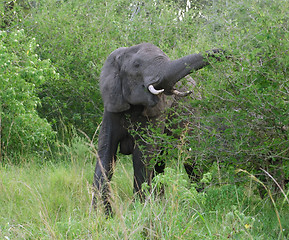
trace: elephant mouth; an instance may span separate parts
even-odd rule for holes
[[[175,95],[181,97],[185,97],[192,93],[192,91],[186,91],[182,92],[175,89],[172,89],[168,91],[164,89],[155,89],[155,88],[152,84],[148,86],[148,89],[150,93],[154,95],[158,95],[163,93],[167,95]]]

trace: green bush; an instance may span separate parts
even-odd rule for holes
[[[227,52],[232,58],[224,61],[220,64],[214,64],[210,71],[200,71],[192,75],[198,83],[201,100],[194,100],[190,102],[191,108],[197,109],[197,113],[190,117],[192,123],[189,127],[192,133],[187,140],[198,165],[210,167],[213,161],[218,162],[220,168],[229,167],[246,169],[259,176],[261,180],[271,179],[260,169],[268,171],[284,188],[289,178],[288,151],[289,147],[288,136],[288,93],[289,39],[288,18],[286,10],[289,6],[287,1],[225,1],[219,1],[216,5],[205,9],[203,13],[207,18],[199,29],[199,36],[206,41],[214,41],[219,45],[223,45]]]
[[[35,52],[37,45],[35,39],[28,38],[23,29],[8,33],[4,31],[0,31],[0,83],[0,130],[1,148],[5,154],[10,154],[13,152],[27,152],[38,149],[47,149],[47,143],[54,138],[55,134],[50,125],[44,118],[40,118],[36,109],[41,103],[36,93],[47,79],[57,79],[58,75],[55,70],[51,65],[49,60],[41,60]]]

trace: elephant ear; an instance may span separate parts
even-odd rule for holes
[[[111,53],[104,64],[100,77],[100,88],[105,109],[110,112],[121,112],[130,109],[130,104],[124,99],[122,89],[122,82],[120,76],[120,67],[118,63],[120,61],[121,55],[123,51],[123,48],[120,48]]]

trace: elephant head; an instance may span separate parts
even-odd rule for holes
[[[167,95],[176,94],[181,96],[185,96],[191,92],[180,92],[174,89],[175,84],[184,77],[194,70],[197,70],[209,64],[201,54],[192,54],[176,60],[172,61],[164,52],[154,45],[148,43],[144,43],[132,47],[124,48],[120,48],[111,53],[104,64],[100,79],[100,88],[104,104],[106,110],[112,112],[122,112],[128,110],[133,105],[141,105],[147,107],[154,107],[159,101],[158,95],[162,93]],[[219,50],[213,50],[213,54],[219,52]]]
[[[146,165],[148,158],[148,152],[155,147],[143,142],[144,148],[139,148],[129,130],[129,125],[133,124],[144,127],[147,125],[148,121],[155,122],[160,122],[159,117],[167,105],[166,95],[173,95],[184,96],[188,95],[191,91],[181,92],[175,89],[176,83],[191,72],[199,69],[209,64],[206,58],[209,56],[218,57],[219,50],[213,50],[204,56],[200,54],[191,54],[176,60],[170,60],[168,56],[156,46],[148,43],[145,43],[126,48],[120,48],[112,52],[104,63],[100,78],[100,88],[104,104],[104,111],[102,125],[100,129],[98,145],[98,159],[95,170],[94,179],[94,187],[101,196],[103,200],[107,212],[112,212],[108,198],[108,194],[109,188],[107,184],[112,177],[113,165],[118,147],[120,144],[120,152],[124,154],[133,154],[134,180],[134,186],[135,192],[141,192],[141,184],[153,175],[147,170]],[[96,197],[92,200],[95,204]]]

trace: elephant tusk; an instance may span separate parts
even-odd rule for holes
[[[181,92],[175,89],[171,92],[177,96],[182,97],[183,97],[187,96],[193,92],[191,91]]]
[[[150,92],[151,93],[155,95],[159,95],[160,93],[164,92],[164,89],[158,90],[155,89],[153,85],[149,85],[148,88],[148,89]]]

